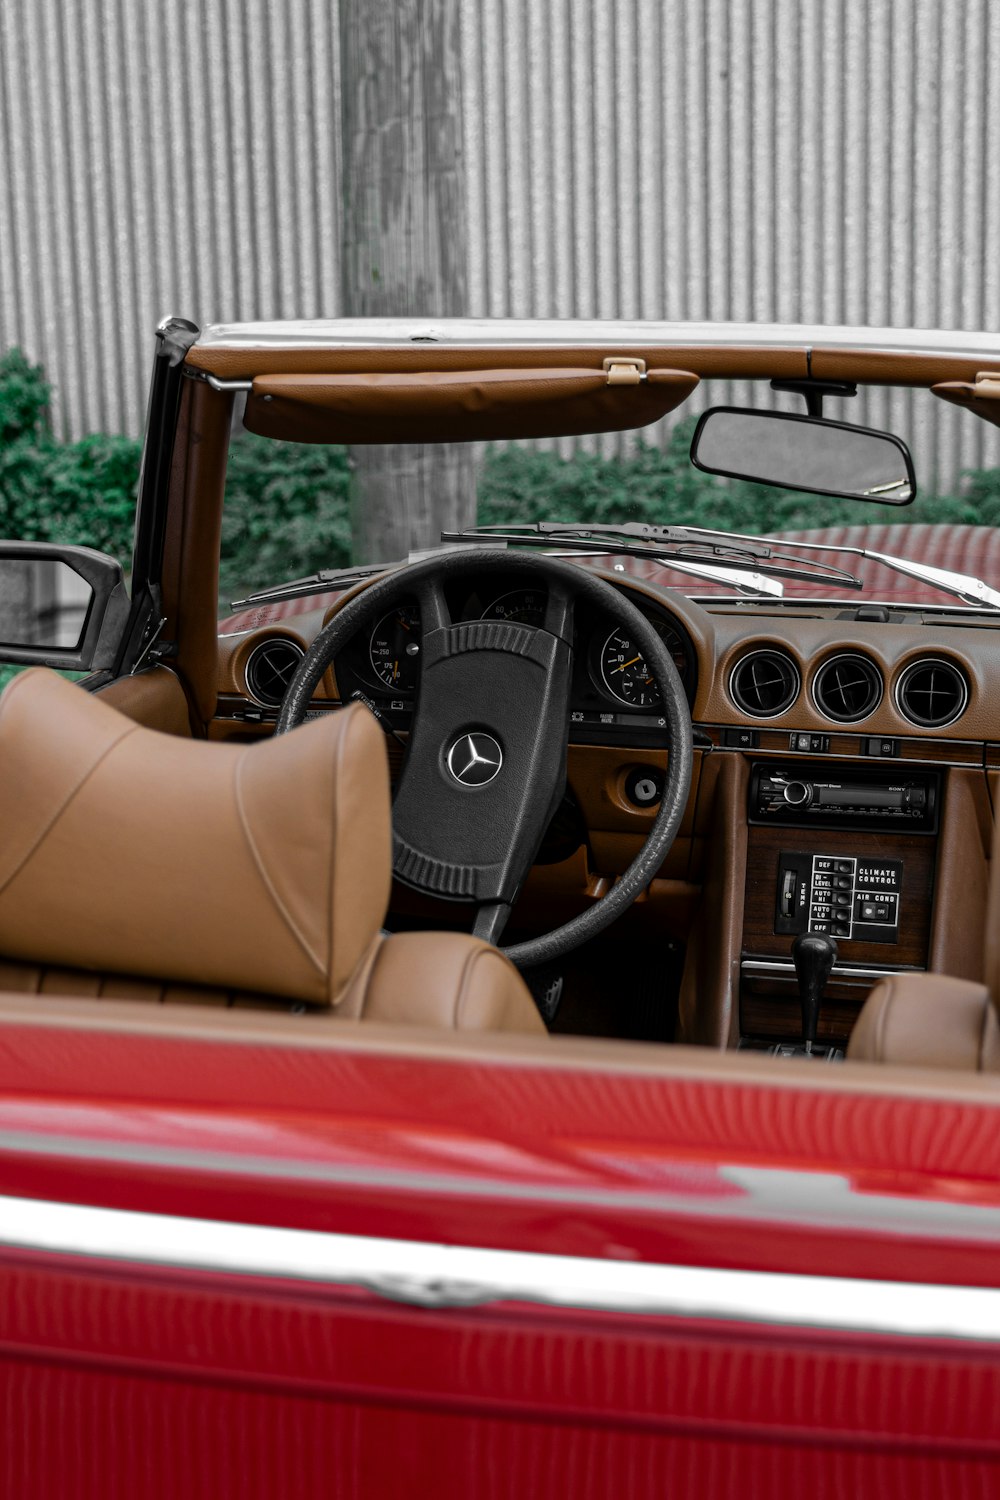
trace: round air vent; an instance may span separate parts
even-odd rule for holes
[[[843,654],[831,658],[820,667],[813,680],[813,697],[818,710],[829,719],[840,722],[854,722],[865,718],[876,708],[882,697],[883,683],[880,671],[868,658],[855,654]]]
[[[247,659],[244,672],[247,691],[258,704],[266,708],[279,708],[294,674],[305,653],[299,645],[285,637],[275,637],[261,643],[254,648]]]
[[[912,723],[920,727],[942,727],[955,721],[965,710],[969,694],[967,681],[961,671],[951,662],[938,658],[923,658],[908,665],[898,679],[895,690],[896,704],[901,714]]]
[[[774,650],[760,650],[743,657],[732,670],[729,685],[730,695],[737,706],[750,717],[769,718],[783,714],[797,698],[800,686],[800,674],[794,661],[786,655]]]

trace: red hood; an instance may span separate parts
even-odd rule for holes
[[[773,541],[796,540],[821,545],[860,547],[982,578],[993,587],[1000,588],[1000,529],[967,525],[887,524],[834,527],[774,534]],[[947,603],[952,597],[926,583],[902,576],[873,561],[827,552],[800,554],[804,565],[810,557],[852,573],[863,581],[863,591],[821,584],[784,581],[785,597],[827,597],[852,603],[877,600],[906,606]],[[692,577],[648,560],[608,553],[602,556],[575,559],[583,566],[607,568],[611,562],[627,574],[690,594],[725,595],[734,592],[730,586]],[[328,592],[246,609],[221,621],[220,629],[229,633],[253,629],[332,604],[338,593]]]

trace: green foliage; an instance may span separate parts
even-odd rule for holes
[[[23,437],[40,440],[49,433],[50,389],[41,366],[32,366],[19,348],[13,348],[0,358],[0,443],[5,445]]]
[[[220,606],[243,592],[274,584],[320,569],[347,566],[351,562],[350,473],[346,449],[278,442],[247,433],[234,441],[230,449],[224,506],[220,584]]]
[[[966,470],[963,503],[973,524],[995,527],[1000,525],[1000,469]]]
[[[135,503],[141,448],[139,441],[127,437],[95,434],[71,443],[57,442],[48,423],[49,389],[40,367],[30,365],[19,350],[10,350],[0,361],[0,537],[90,545],[117,557],[127,569],[131,556]]]

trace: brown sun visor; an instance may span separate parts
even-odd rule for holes
[[[667,369],[645,370],[643,361],[625,357],[605,360],[605,368],[547,368],[359,374],[278,374],[256,377],[247,399],[244,426],[262,436],[305,443],[366,445],[400,442],[421,443],[564,436],[638,428],[654,422],[680,405],[697,385],[700,377],[690,372]]]
[[[971,411],[980,418],[1000,427],[1000,370],[977,373],[975,382],[943,382],[931,387],[933,394],[945,400]]]

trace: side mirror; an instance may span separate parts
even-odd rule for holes
[[[913,461],[905,444],[894,435],[821,418],[753,408],[714,407],[702,414],[692,441],[690,456],[692,465],[709,473],[813,493],[894,505],[909,505],[917,495]]]
[[[112,669],[121,643],[130,607],[120,564],[110,557],[85,547],[16,541],[0,542],[0,662],[43,665],[59,669],[82,672]]]

